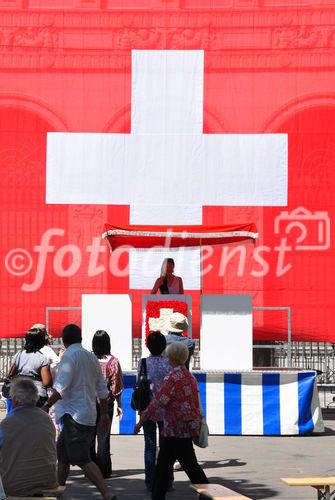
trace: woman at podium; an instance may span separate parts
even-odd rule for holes
[[[175,263],[173,258],[165,258],[162,264],[160,277],[156,279],[154,286],[151,291],[151,294],[156,294],[158,291],[162,294],[184,294],[183,282],[181,277],[175,276],[174,273]]]

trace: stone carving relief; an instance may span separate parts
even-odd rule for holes
[[[71,237],[73,242],[77,244],[81,247],[84,247],[92,241],[92,235],[101,237],[103,224],[106,222],[106,209],[98,206],[76,205],[74,207],[70,206],[72,226],[72,233]]]
[[[212,41],[213,43],[216,39],[216,33],[209,30],[209,29],[174,28],[172,29],[138,29],[128,30],[130,29],[119,30],[115,37],[115,48],[130,50],[133,48],[139,48],[148,49],[159,46],[168,46],[174,49],[183,48],[183,49],[192,48],[198,48],[209,49]]]
[[[6,11],[1,15],[0,38],[0,68],[14,68],[69,69],[73,68],[129,70],[129,62],[125,62],[124,54],[133,48],[144,49],[162,48],[179,49],[203,49],[207,51],[206,62],[207,70],[260,68],[311,67],[334,66],[335,55],[324,53],[310,53],[310,49],[326,49],[335,47],[335,9],[326,19],[317,8],[313,14],[304,9],[301,14],[303,22],[300,27],[294,17],[260,8],[256,35],[254,29],[255,19],[250,19],[250,13],[242,10],[238,20],[236,11],[216,10],[209,16],[207,12],[200,16],[192,10],[186,15],[186,10],[181,8],[178,14],[175,9],[163,20],[156,11],[144,11],[136,15],[132,12],[112,14],[108,11],[94,11],[91,16],[78,10],[70,12],[65,16],[40,12]],[[105,28],[100,38],[96,36],[96,29]],[[79,37],[77,28],[81,29]],[[270,49],[266,53],[262,49]],[[319,17],[315,17],[319,11]]]
[[[273,33],[273,48],[282,49],[299,49],[322,48],[330,48],[335,46],[335,28],[332,26],[302,26],[298,27],[288,27],[275,29]]]
[[[56,29],[45,26],[43,27],[39,27],[19,28],[12,30],[2,30],[2,46],[8,50],[30,50],[34,51],[42,49],[51,50],[57,49],[59,45],[59,35]]]
[[[115,36],[115,47],[124,50],[130,50],[135,47],[141,48],[145,48],[149,49],[155,47],[159,44],[162,34],[159,30],[153,29],[134,29],[130,30],[127,28],[118,31]]]

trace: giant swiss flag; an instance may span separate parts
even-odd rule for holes
[[[330,192],[334,182],[332,138],[333,109],[328,97],[317,99],[315,94],[328,96],[332,86],[330,79],[308,75],[304,66],[264,72],[257,65],[265,50],[280,62],[283,49],[296,47],[285,27],[276,28],[271,50],[262,35],[253,40],[248,22],[224,33],[216,28],[228,18],[219,6],[203,13],[187,2],[183,8],[171,1],[172,18],[161,10],[162,2],[150,2],[154,10],[144,8],[141,15],[136,17],[131,10],[88,13],[47,11],[32,12],[34,2],[29,2],[25,19],[16,31],[5,27],[4,51],[10,52],[11,69],[2,68],[2,99],[0,104],[1,148],[1,302],[2,336],[20,336],[33,323],[45,320],[47,310],[51,328],[57,335],[65,321],[80,321],[80,312],[65,309],[81,306],[81,293],[132,291],[134,301],[135,335],[139,335],[141,293],[148,290],[166,250],[155,252],[153,268],[142,269],[143,254],[131,253],[129,276],[127,253],[112,257],[124,272],[117,277],[110,272],[108,249],[100,239],[103,223],[177,223],[230,224],[255,221],[261,236],[257,247],[216,249],[205,261],[211,268],[202,281],[204,293],[252,293],[255,306],[286,306],[292,309],[293,333],[297,339],[333,340],[332,322],[334,254],[326,234],[335,208]],[[255,312],[257,338],[285,338],[287,331],[286,312]],[[198,288],[199,251],[192,256],[176,256],[178,274],[182,274],[197,304]],[[248,63],[242,71],[224,65],[227,43],[231,50],[251,52],[255,66]],[[105,69],[106,60],[117,60],[113,70]],[[11,17],[0,13],[4,27]],[[184,28],[184,7],[190,15]],[[267,29],[259,16],[260,33]],[[262,15],[261,9],[254,7],[254,16]],[[280,23],[280,7],[273,22]],[[134,30],[135,23],[143,23],[142,29]],[[307,228],[304,242],[300,230]]]

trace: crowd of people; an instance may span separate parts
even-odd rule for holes
[[[71,323],[64,328],[62,334],[64,349],[57,355],[50,346],[50,340],[44,325],[36,324],[26,333],[24,349],[15,355],[9,372],[10,390],[7,415],[0,425],[1,466],[0,471],[4,489],[7,495],[20,496],[39,495],[45,490],[65,485],[72,464],[80,467],[86,476],[97,488],[105,500],[117,499],[106,479],[111,478],[112,470],[110,447],[110,438],[112,421],[115,415],[121,419],[123,415],[122,403],[123,381],[122,370],[118,360],[111,352],[110,338],[107,332],[100,330],[95,333],[92,340],[92,352],[82,348],[81,328]],[[142,363],[146,363],[147,377],[150,382],[150,402],[147,408],[140,412],[139,420],[133,432],[137,434],[143,426],[144,439],[145,485],[154,500],[164,500],[167,490],[173,487],[173,469],[176,459],[193,483],[208,483],[207,478],[197,461],[193,446],[193,438],[199,435],[201,420],[197,382],[189,370],[189,361],[194,349],[194,341],[182,335],[188,325],[186,317],[175,312],[171,318],[171,332],[166,337],[159,332],[151,332],[146,341],[150,356],[139,362],[138,371],[140,375]],[[157,431],[159,435],[159,453],[156,461]]]

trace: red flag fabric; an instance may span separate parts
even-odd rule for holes
[[[250,240],[255,241],[258,237],[257,226],[253,223],[245,223],[243,224],[233,224],[218,226],[188,225],[162,226],[155,225],[151,226],[147,225],[131,225],[119,226],[108,224],[105,225],[104,232],[102,236],[108,243],[111,249],[113,250],[121,246],[129,246],[135,248],[148,248],[159,245],[163,245],[167,247],[182,247],[191,246],[214,245],[240,242]]]
[[[335,180],[335,111],[333,90],[335,77],[333,22],[335,7],[332,0],[322,2],[289,0],[103,0],[0,0],[2,67],[3,83],[0,102],[0,161],[1,253],[0,337],[21,337],[33,323],[47,323],[53,336],[60,336],[65,323],[80,322],[81,296],[85,293],[129,293],[133,296],[133,337],[141,337],[142,318],[141,299],[150,288],[133,289],[127,271],[117,277],[110,270],[110,260],[117,260],[117,251],[111,257],[101,235],[102,224],[167,224],[170,211],[176,204],[176,192],[197,198],[198,205],[185,210],[202,220],[177,220],[178,224],[233,225],[237,221],[254,221],[260,234],[257,245],[217,245],[207,261],[213,268],[203,279],[203,293],[252,293],[255,340],[287,340],[289,319],[293,340],[335,342],[334,321],[335,295],[335,249],[330,224],[335,216],[334,190]],[[155,114],[151,104],[158,102],[151,93],[147,102],[146,83],[155,85],[157,73],[151,72],[147,81],[133,64],[133,51],[155,52],[187,51],[185,62],[197,51],[203,51],[203,71],[196,88],[179,86],[186,99],[176,98],[175,85],[163,87],[176,105],[167,135],[202,134],[203,143],[193,142],[182,158],[176,150],[161,142],[170,159],[157,162],[153,154],[158,134],[168,122],[160,107]],[[281,177],[281,186],[287,181],[287,203],[283,205],[252,200],[248,195],[258,191],[265,177],[237,175],[237,156],[206,155],[220,140],[231,141],[238,134],[235,150],[251,169],[260,166],[259,149],[248,155],[244,147],[249,135],[258,135],[287,134],[287,178]],[[47,178],[52,183],[46,164],[55,165],[55,157],[50,149],[52,134],[71,134],[78,146],[78,134],[97,134],[103,165],[90,159],[94,151],[85,140],[86,148],[69,158],[73,163],[60,181],[67,181],[80,163],[81,169],[63,202],[47,202]],[[109,155],[109,133],[118,147],[121,139],[148,143],[148,155],[138,156],[128,145],[127,153],[133,152],[131,170],[128,155]],[[185,290],[192,295],[192,336],[199,336],[199,291]],[[225,178],[236,186],[233,199],[222,198],[217,179],[226,172]],[[144,215],[139,196],[147,206],[160,200],[159,220],[139,219]],[[271,176],[270,161],[265,158],[268,195],[277,194],[278,186]],[[204,167],[199,177],[179,169],[193,165],[193,160]],[[160,196],[148,184],[165,177]],[[92,199],[83,199],[83,182],[92,184]],[[118,259],[119,268],[127,269],[128,255],[125,251]],[[193,186],[195,177],[206,191],[201,199]],[[197,103],[194,113],[183,112],[191,102]],[[153,178],[142,173],[147,164],[152,167]],[[207,173],[220,158],[216,176]],[[194,130],[185,129],[185,120],[190,117]],[[110,197],[102,173],[110,179]],[[79,151],[60,147],[55,153]],[[63,183],[57,187],[57,194],[65,193]],[[173,84],[179,82],[172,66]],[[241,201],[242,180],[246,199]],[[147,124],[152,136],[142,131]],[[113,241],[119,245],[122,238],[114,237]],[[144,182],[140,192],[137,179]],[[270,156],[278,157],[276,148]]]

